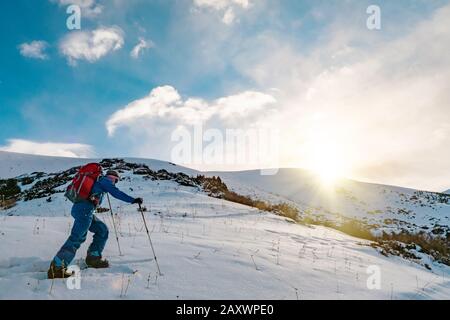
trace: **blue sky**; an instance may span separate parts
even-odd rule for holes
[[[167,138],[170,126],[185,125],[175,114],[168,118],[146,114],[146,122],[118,119],[116,133],[108,135],[107,120],[133,102],[140,101],[156,88],[170,85],[180,96],[179,104],[194,98],[201,99],[207,107],[213,107],[219,98],[242,97],[241,93],[252,92],[274,97],[278,114],[291,119],[298,117],[303,120],[287,125],[292,129],[320,109],[315,101],[310,107],[305,96],[322,88],[317,81],[330,73],[338,84],[347,83],[335,69],[356,70],[363,64],[368,67],[375,61],[387,61],[366,84],[371,86],[382,77],[393,81],[388,71],[398,68],[402,77],[413,76],[414,82],[420,78],[418,74],[410,74],[410,66],[403,62],[417,55],[430,81],[437,77],[432,72],[446,66],[445,60],[437,67],[431,63],[440,57],[438,53],[432,57],[414,47],[414,39],[421,40],[421,24],[428,22],[433,37],[444,37],[432,23],[438,13],[448,6],[449,1],[401,1],[237,0],[182,0],[164,1],[116,0],[112,1],[88,0],[20,0],[1,2],[0,36],[2,43],[0,54],[0,144],[5,150],[16,151],[10,139],[18,139],[35,143],[27,151],[39,154],[39,144],[48,144],[41,149],[51,154],[51,142],[64,149],[64,145],[81,144],[91,146],[87,153],[99,156],[142,156],[170,160]],[[355,178],[435,189],[443,187],[446,182],[436,178],[430,183],[420,183],[425,175],[437,176],[437,171],[425,171],[414,176],[406,171],[415,171],[418,166],[436,166],[432,159],[423,159],[418,163],[402,163],[400,158],[411,157],[412,148],[407,148],[390,159],[388,155],[399,146],[381,147],[384,137],[381,132],[376,134],[378,153],[386,155],[373,162],[358,156],[366,151],[356,147],[350,153],[359,155],[343,160],[361,168],[345,174]],[[84,56],[73,63],[62,49],[64,39],[73,46],[76,39],[70,35],[82,33],[91,38],[95,30],[107,30],[120,38],[101,56],[88,59]],[[322,140],[311,139],[305,132],[287,130],[286,135],[299,137],[296,141],[290,141],[284,149],[298,148],[298,153],[283,154],[282,166],[309,167],[304,155],[312,153],[307,144],[319,144]],[[82,4],[82,30],[72,32],[66,28],[66,9],[69,3]],[[378,4],[382,11],[382,31],[374,32],[366,28],[366,8],[371,4]],[[342,127],[363,119],[342,120],[354,115],[360,104],[356,97],[354,101],[340,101],[345,107],[338,117]],[[20,45],[30,44],[38,40],[44,43],[40,58],[22,53]],[[387,59],[388,49],[395,46],[411,48],[404,55]],[[149,45],[135,59],[129,55],[141,38]],[[267,120],[253,116],[240,120],[239,126],[247,127]],[[448,127],[438,123],[436,127],[444,138],[434,149],[438,151],[447,139]],[[448,113],[442,115],[442,108],[438,106],[429,113],[438,119],[447,119]],[[328,134],[345,138],[347,133],[337,128]],[[334,109],[322,109],[321,114],[336,115],[339,102]],[[231,125],[223,121],[209,124],[223,129]],[[351,88],[345,87],[329,98],[333,102],[341,98],[338,93]],[[397,142],[403,146],[408,145],[407,133]],[[400,174],[393,174],[398,167],[409,168]],[[436,93],[436,100],[426,101],[433,106],[438,99],[441,93]],[[403,86],[400,81],[385,87]],[[402,107],[410,101],[396,100]],[[424,122],[422,132],[430,132]],[[386,125],[383,131],[396,130]],[[308,89],[307,83],[318,84]],[[151,102],[143,107],[152,108]],[[331,127],[327,121],[322,126]],[[322,101],[320,105],[331,103]]]

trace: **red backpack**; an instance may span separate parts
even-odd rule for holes
[[[80,168],[78,172],[73,179],[71,184],[67,188],[65,195],[71,202],[76,203],[84,200],[88,200],[91,194],[94,183],[98,180],[102,173],[102,168],[100,164],[96,163],[90,163]]]

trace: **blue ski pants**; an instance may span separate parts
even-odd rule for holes
[[[94,215],[95,208],[91,203],[85,202],[73,204],[71,214],[74,219],[74,224],[69,237],[54,258],[55,265],[68,267],[75,257],[77,251],[86,240],[88,231],[94,233],[93,241],[88,250],[88,255],[95,256],[101,256],[107,241],[109,233],[107,226]]]

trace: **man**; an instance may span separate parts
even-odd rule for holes
[[[131,204],[143,204],[143,198],[133,198],[121,191],[115,186],[120,179],[119,174],[115,171],[108,171],[105,176],[100,177],[95,183],[92,188],[90,199],[76,203],[72,206],[71,214],[75,220],[70,236],[54,258],[48,271],[48,279],[65,278],[69,278],[71,274],[66,273],[66,268],[70,265],[82,243],[86,241],[87,231],[94,232],[93,241],[88,250],[85,261],[88,267],[97,268],[109,268],[109,263],[106,259],[102,259],[102,253],[108,238],[109,232],[107,226],[94,215],[95,208],[102,203],[104,193],[109,193],[115,198]]]

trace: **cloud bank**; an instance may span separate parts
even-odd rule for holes
[[[205,132],[210,129],[214,129],[215,133],[222,134],[216,131],[226,128],[233,130],[244,130],[252,128],[265,118],[271,118],[268,114],[273,113],[276,106],[276,99],[271,95],[255,91],[246,91],[209,101],[204,99],[192,97],[183,98],[176,89],[170,86],[164,86],[153,89],[146,97],[136,100],[125,106],[110,116],[106,123],[106,127],[110,138],[120,145],[126,145],[133,153],[140,157],[163,159],[181,162],[187,165],[201,165],[204,170],[203,164],[193,163],[194,159],[174,160],[172,152],[177,144],[172,138],[181,131],[186,132],[190,135],[202,134],[194,131],[200,126]],[[227,153],[221,153],[222,158],[235,156],[232,151],[223,150]],[[203,152],[196,148],[193,153],[197,159]],[[244,163],[233,163],[234,169],[238,165]]]
[[[89,145],[83,144],[56,143],[50,142],[36,142],[27,140],[17,139],[10,139],[7,146],[0,146],[0,151],[3,151],[38,155],[80,158],[87,158],[92,157],[95,155],[93,147]]]
[[[164,86],[153,89],[148,96],[134,101],[110,116],[106,123],[106,127],[110,136],[114,134],[119,127],[133,127],[148,124],[150,120],[155,120],[161,123],[169,123],[173,125],[193,125],[200,122],[204,123],[215,119],[220,121],[222,125],[238,122],[254,118],[263,114],[276,102],[275,98],[270,95],[253,91],[247,91],[238,94],[220,98],[210,102],[197,98],[187,98],[184,101],[176,89],[170,86]],[[156,122],[152,125],[158,125]],[[240,127],[244,124],[241,122]]]
[[[366,12],[362,4],[360,13],[339,13],[327,23],[319,38],[307,46],[299,44],[291,35],[274,30],[263,30],[251,37],[241,34],[224,37],[214,37],[216,30],[203,30],[202,38],[208,39],[207,48],[220,48],[213,54],[202,47],[205,56],[200,55],[202,63],[212,56],[216,59],[256,85],[259,95],[272,97],[276,102],[276,110],[269,105],[258,110],[273,109],[273,113],[256,112],[242,120],[234,111],[235,121],[225,116],[230,108],[219,108],[219,99],[210,102],[200,98],[181,98],[176,89],[170,87],[154,89],[147,97],[133,101],[111,116],[107,123],[108,132],[112,137],[119,128],[126,128],[128,134],[119,138],[128,137],[134,152],[139,145],[140,155],[170,159],[167,155],[169,131],[161,128],[190,124],[195,120],[202,120],[218,128],[243,127],[263,122],[281,128],[280,150],[281,166],[314,168],[318,162],[323,166],[337,166],[337,171],[351,178],[367,181],[407,186],[440,191],[448,188],[450,177],[450,108],[450,54],[449,5],[436,9],[433,14],[426,15],[400,32],[384,29],[379,32],[368,31],[365,24]],[[230,1],[197,4],[211,10],[224,10]],[[328,14],[314,7],[315,15],[327,20]],[[142,150],[153,150],[150,154]]]
[[[350,23],[340,22],[331,24],[327,34],[310,50],[300,50],[291,43],[281,38],[263,34],[249,41],[246,49],[239,53],[234,60],[235,68],[263,87],[275,87],[280,89],[279,108],[283,125],[283,156],[285,166],[310,167],[326,155],[329,166],[340,163],[346,168],[339,168],[349,177],[368,181],[438,190],[447,188],[450,180],[450,85],[450,29],[448,25],[450,6],[447,5],[435,11],[433,15],[410,27],[406,33],[386,39],[384,33],[371,33],[362,25],[359,29]]]

